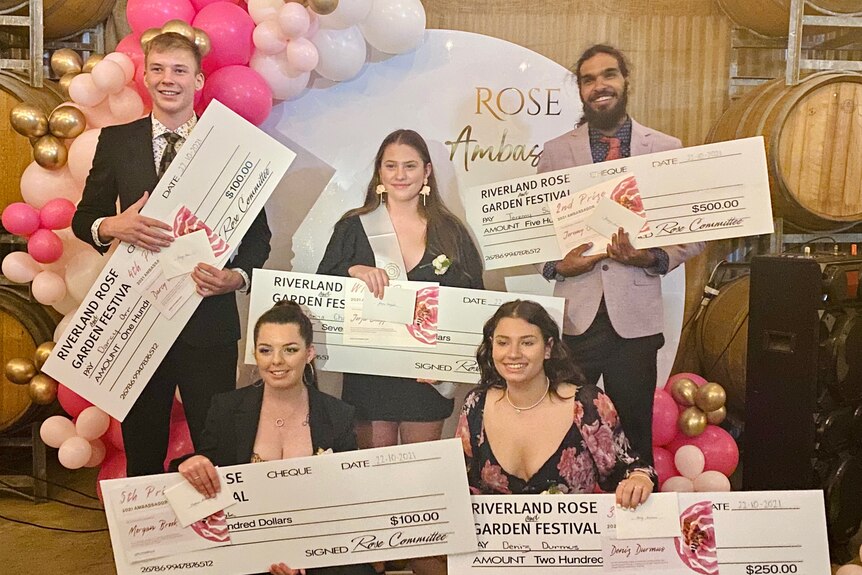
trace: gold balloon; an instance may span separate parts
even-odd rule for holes
[[[40,405],[47,405],[53,403],[57,396],[58,382],[52,378],[41,373],[32,378],[29,384],[28,392],[33,403]]]
[[[63,93],[68,97],[69,90],[69,86],[73,78],[79,74],[76,72],[70,72],[64,75],[57,81]]]
[[[671,387],[671,394],[673,398],[679,405],[690,406],[694,405],[695,399],[695,395],[698,389],[697,385],[692,380],[685,378],[681,378],[673,383]]]
[[[335,11],[338,5],[338,0],[309,0],[308,6],[311,10],[320,15],[327,15]]]
[[[27,137],[41,137],[48,133],[48,120],[46,114],[41,109],[34,105],[24,102],[13,107],[10,113],[10,122],[14,130],[20,134]]]
[[[45,341],[36,348],[34,355],[34,364],[39,371],[47,360],[56,344],[54,341]]]
[[[40,138],[33,147],[34,159],[38,165],[46,169],[53,170],[59,169],[66,165],[68,157],[68,151],[61,139],[49,134]]]
[[[210,52],[211,48],[211,42],[209,37],[207,33],[202,30],[195,28],[194,30],[195,34],[194,38],[194,42],[197,46],[200,52],[202,57],[206,56]]]
[[[7,379],[12,383],[18,385],[26,385],[38,373],[34,362],[27,358],[19,358],[21,357],[8,360],[5,366],[5,374]]]
[[[727,415],[727,410],[725,406],[723,406],[718,409],[706,413],[708,423],[713,425],[717,425],[724,421]]]
[[[170,32],[177,33],[185,37],[190,41],[194,41],[195,37],[195,31],[191,25],[182,20],[175,19],[167,22],[161,27],[161,33],[168,33]]]
[[[140,40],[141,46],[145,49],[146,45],[156,36],[162,33],[161,28],[151,28],[144,31],[141,35]]]
[[[94,53],[89,56],[87,60],[82,69],[82,72],[87,73],[91,72],[95,65],[104,59],[104,54],[100,54]]]
[[[51,68],[57,76],[63,76],[69,73],[81,73],[83,66],[83,61],[81,55],[77,52],[69,48],[63,48],[55,51],[51,56],[50,61]]]
[[[67,139],[74,138],[83,133],[86,128],[86,117],[80,109],[67,105],[61,105],[54,109],[49,118],[49,127],[51,134],[59,138]]]
[[[726,393],[722,386],[716,383],[707,383],[698,389],[695,395],[695,403],[703,412],[712,412],[724,406],[726,399]]]
[[[705,429],[707,425],[707,418],[705,413],[696,407],[689,407],[680,414],[677,422],[679,430],[688,437],[693,437],[701,434]]]

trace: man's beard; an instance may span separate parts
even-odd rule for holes
[[[583,116],[580,124],[587,123],[592,127],[599,130],[610,130],[616,128],[627,115],[628,89],[628,83],[626,83],[623,92],[618,101],[613,107],[605,110],[595,110],[589,103],[583,102]]]

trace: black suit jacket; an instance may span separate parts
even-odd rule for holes
[[[96,219],[117,214],[117,199],[122,212],[139,199],[147,191],[153,191],[158,181],[153,156],[151,116],[130,123],[102,128],[91,169],[71,226],[76,236],[102,252],[108,251],[105,247],[96,246],[92,240],[91,227]],[[235,295],[229,293],[204,298],[179,337],[187,344],[197,347],[226,344],[237,341],[241,335]],[[271,233],[268,227],[265,212],[261,211],[243,238],[229,267],[243,269],[251,279],[253,269],[262,267],[269,254]]]
[[[259,381],[254,384],[234,391],[215,395],[212,399],[201,444],[195,454],[204,455],[217,466],[237,465],[250,462],[257,432],[263,395],[263,384]],[[334,452],[352,451],[357,449],[353,420],[354,408],[340,400],[309,386],[309,421],[313,453],[330,449]],[[171,462],[170,469],[175,472],[177,467],[188,455]]]

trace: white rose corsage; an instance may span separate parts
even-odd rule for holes
[[[444,275],[448,270],[452,263],[450,259],[444,254],[441,254],[432,261],[432,265],[434,269],[435,275]]]

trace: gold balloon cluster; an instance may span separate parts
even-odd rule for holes
[[[58,82],[63,92],[68,96],[68,90],[72,80],[75,76],[81,73],[88,73],[104,58],[104,54],[91,54],[85,63],[80,54],[74,50],[67,48],[63,48],[53,52],[50,61],[51,68],[59,79]]]
[[[339,0],[286,0],[289,2],[294,2],[299,3],[307,7],[317,14],[320,15],[328,15],[335,11],[339,3]]]
[[[202,56],[206,56],[211,49],[211,42],[209,37],[203,30],[193,27],[183,20],[175,19],[167,22],[160,28],[151,28],[144,31],[141,35],[140,40],[141,46],[145,49],[146,45],[155,37],[164,33],[176,33],[185,37],[196,44]]]
[[[18,385],[27,385],[29,395],[33,403],[40,405],[49,405],[57,398],[58,382],[40,371],[55,345],[52,340],[39,345],[35,351],[33,359],[25,358],[13,358],[7,361],[5,368],[5,376],[12,383]]]
[[[22,102],[14,107],[10,113],[10,122],[14,130],[24,136],[29,138],[33,149],[34,159],[41,167],[51,170],[59,169],[66,165],[68,158],[68,151],[63,140],[78,137],[86,128],[86,118],[81,110],[68,104],[62,104],[54,109],[49,115],[33,104]]]
[[[702,433],[709,424],[717,425],[723,421],[727,414],[725,405],[726,399],[726,393],[722,386],[717,383],[708,383],[700,387],[689,378],[681,378],[672,384],[670,392],[674,400],[679,404],[688,407],[679,414],[677,422],[678,427],[686,436],[693,437]]]

